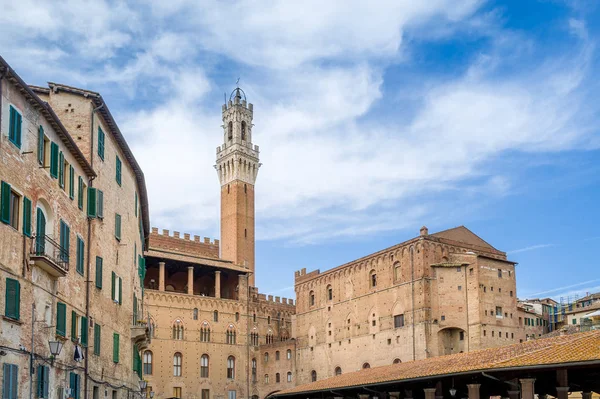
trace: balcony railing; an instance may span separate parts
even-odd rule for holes
[[[30,256],[31,261],[37,266],[48,272],[51,275],[57,277],[61,277],[65,276],[69,269],[69,254],[67,250],[59,245],[58,243],[48,236],[43,235],[32,237]]]

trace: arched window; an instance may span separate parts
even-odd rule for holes
[[[178,352],[174,354],[173,361],[173,375],[176,376],[181,376],[182,374],[182,357],[181,353]]]
[[[195,308],[193,310],[193,320],[198,320],[198,310],[199,309]]]
[[[289,333],[286,329],[280,331],[280,341],[287,341],[289,338]]]
[[[280,360],[280,353],[281,352],[277,351],[275,353],[275,360]]]
[[[265,352],[264,357],[264,361],[267,362],[269,361],[269,353],[267,352]]]
[[[398,358],[397,358],[393,360],[393,364],[397,364],[401,363],[401,360]]]
[[[257,332],[252,332],[250,335],[250,339],[252,347],[253,346],[258,346],[259,344],[259,336]]]
[[[172,332],[172,338],[175,340],[183,340],[184,338],[184,327],[182,321],[178,319],[173,323]]]
[[[230,121],[228,124],[228,140],[232,140],[233,136],[233,123]]]
[[[312,370],[311,373],[311,382],[313,382],[317,381],[317,372],[314,370]]]
[[[216,310],[214,310],[213,315],[213,321],[218,322],[219,312]]]
[[[272,331],[269,331],[266,336],[266,344],[270,344],[273,343],[273,336]]]
[[[394,276],[394,280],[396,281],[400,280],[401,276],[401,271],[400,262],[398,261],[394,263],[393,268]]]
[[[371,270],[369,276],[370,274],[370,286],[371,288],[375,288],[377,285],[377,275],[375,269]]]
[[[255,358],[253,358],[251,362],[252,374],[252,382],[256,382],[257,380],[257,362]]]
[[[276,383],[280,383],[280,374],[278,373],[276,373]]]
[[[370,368],[370,364],[368,363],[364,363],[362,367],[364,369],[368,369]]]
[[[288,360],[291,359],[291,351],[289,348],[286,353],[286,357]]]
[[[239,312],[236,312],[235,315],[235,321],[238,322],[239,320],[240,315]]]
[[[208,378],[209,376],[209,357],[206,353],[201,356],[201,365],[200,369],[202,378]]]
[[[315,298],[314,291],[310,291],[309,296],[309,304],[310,306],[314,306],[315,304]]]
[[[264,377],[265,379],[265,384],[269,384],[269,375],[267,374],[266,373]]]
[[[148,350],[144,352],[143,357],[143,373],[146,375],[151,375],[152,373],[152,352]]]
[[[210,327],[207,321],[204,321],[202,324],[200,331],[200,341],[203,342],[210,342]]]
[[[328,301],[332,301],[333,299],[333,290],[331,285],[328,285],[327,288],[327,297]]]
[[[287,382],[292,382],[292,374],[291,372],[287,372]]]
[[[268,316],[267,319],[267,324],[271,324],[271,316]]]
[[[335,376],[338,376],[342,374],[342,370],[339,366],[335,368],[334,372]]]
[[[246,123],[247,122],[243,121],[241,123],[241,138],[242,140],[246,140]]]
[[[235,345],[236,343],[236,332],[235,327],[231,324],[230,324],[227,331],[226,332],[226,343],[231,345]]]
[[[253,313],[253,322],[256,323],[256,313]]]
[[[233,356],[229,356],[227,360],[227,378],[230,379],[234,379],[235,377],[235,359]]]

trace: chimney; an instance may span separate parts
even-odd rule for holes
[[[424,236],[428,235],[428,228],[426,226],[422,226],[424,227],[421,227],[420,232],[420,236]]]

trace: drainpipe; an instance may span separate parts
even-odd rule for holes
[[[86,318],[88,322],[88,344],[85,348],[84,379],[84,399],[88,399],[88,388],[89,366],[89,324],[90,316],[89,312],[90,298],[90,289],[91,249],[92,227],[92,219],[88,217],[87,219],[88,223],[87,230],[87,246],[86,287]],[[97,111],[104,106],[104,102],[100,106],[92,109],[91,114],[90,148],[90,164],[93,171],[93,164],[94,156],[93,152],[94,148],[94,116]],[[90,178],[88,182],[88,187],[93,187],[93,182],[94,178]]]
[[[414,246],[410,246],[410,251],[411,275],[411,286],[412,318],[412,335],[413,357],[413,361],[416,360],[416,352],[415,329],[415,291],[414,282],[415,284],[414,277]]]
[[[1,113],[2,107],[2,83],[5,77],[8,73],[9,72],[9,68],[10,67],[6,66],[6,70],[0,75],[0,128],[2,125],[2,111]],[[0,150],[2,147],[2,136],[0,133]]]

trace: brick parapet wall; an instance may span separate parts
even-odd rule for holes
[[[157,227],[153,227],[149,239],[149,249],[159,249],[173,251],[181,253],[204,257],[219,258],[219,240],[215,239],[211,242],[210,238],[204,237],[201,242],[200,237],[196,235],[192,236],[185,232],[182,237],[180,232],[174,231],[172,236],[169,230],[163,230],[160,233]]]

